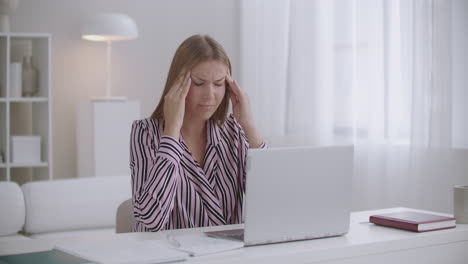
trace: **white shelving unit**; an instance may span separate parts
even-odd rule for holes
[[[46,33],[0,33],[0,153],[4,157],[0,161],[0,181],[15,181],[19,183],[36,180],[52,180],[52,131],[51,68],[51,35]],[[21,58],[27,54],[32,55],[32,63],[39,71],[39,91],[34,97],[11,97],[10,74],[10,62],[21,62]],[[11,159],[11,136],[28,135],[41,136],[41,161],[36,163],[13,163]],[[24,46],[30,47],[24,50]]]

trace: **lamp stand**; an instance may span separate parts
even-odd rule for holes
[[[111,69],[112,63],[111,53],[112,51],[112,45],[111,41],[105,41],[107,42],[106,51],[106,93],[105,97],[94,97],[90,100],[95,101],[123,101],[127,100],[127,97],[117,96],[111,96],[111,77],[112,67]]]

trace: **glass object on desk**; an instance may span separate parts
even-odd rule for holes
[[[454,215],[456,219],[456,223],[459,224],[468,224],[468,185],[456,185],[458,186],[454,186],[454,192],[453,196],[454,206]]]
[[[39,80],[39,74],[37,68],[33,65],[32,64],[31,60],[31,56],[27,55],[23,57],[22,72],[22,95],[26,97],[34,96],[38,92]]]

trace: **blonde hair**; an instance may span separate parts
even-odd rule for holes
[[[223,47],[214,39],[207,35],[193,35],[185,40],[177,49],[172,61],[167,78],[164,90],[158,105],[152,114],[150,118],[164,120],[164,97],[174,84],[178,76],[184,71],[189,71],[202,62],[213,60],[219,61],[225,64],[228,68],[230,73],[232,74],[231,64],[228,56]],[[229,107],[229,96],[228,91],[226,91],[221,103],[210,119],[215,121],[216,123],[221,124],[226,120]]]

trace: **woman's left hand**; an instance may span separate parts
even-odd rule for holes
[[[241,89],[236,81],[232,79],[232,77],[228,72],[226,79],[228,86],[228,90],[231,100],[232,104],[232,108],[234,116],[239,123],[244,129],[250,127],[254,127],[253,117],[250,104],[250,100],[247,93]]]
[[[228,72],[226,79],[228,86],[228,91],[231,99],[233,111],[234,116],[241,126],[245,133],[249,143],[249,148],[257,148],[263,145],[263,140],[259,132],[254,123],[250,104],[250,100],[246,92],[241,89],[236,81],[232,79],[232,76]]]

